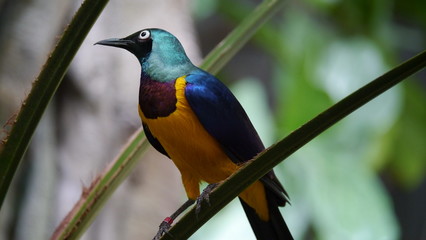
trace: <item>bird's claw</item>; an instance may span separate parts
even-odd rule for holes
[[[215,187],[217,187],[218,183],[212,183],[214,184],[210,184],[205,188],[197,199],[196,201],[196,205],[195,212],[197,217],[201,210],[201,207],[203,201],[207,202],[207,203],[210,207],[210,201],[209,196],[211,192],[212,192]]]
[[[202,202],[207,202],[210,206],[210,202],[209,195],[218,184],[219,183],[213,183],[215,184],[210,184],[204,189],[200,195],[196,200],[196,207],[195,212],[197,217],[201,209]],[[160,240],[163,235],[168,234],[170,235],[169,230],[170,229],[174,219],[175,218],[177,217],[176,213],[175,213],[170,217],[165,218],[161,224],[159,225],[159,229],[153,240]],[[193,200],[189,200],[180,208],[184,207],[186,209],[189,205],[193,204]],[[179,213],[182,212],[178,210]]]
[[[161,239],[162,236],[167,233],[167,234],[171,234],[167,232],[171,227],[172,222],[173,224],[173,219],[169,217],[168,217],[163,220],[163,222],[159,225],[159,229],[157,233],[153,239],[153,240],[157,240]]]

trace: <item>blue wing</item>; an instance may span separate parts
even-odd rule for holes
[[[243,163],[253,158],[260,152],[264,150],[264,146],[256,131],[243,108],[229,89],[220,81],[210,74],[201,70],[197,70],[186,76],[187,84],[185,90],[185,96],[189,104],[201,123],[209,134],[213,136],[218,141],[222,148],[234,163],[238,164]],[[287,194],[283,187],[276,177],[272,170],[260,180],[274,193],[278,200],[278,204],[282,206],[287,202]]]
[[[186,76],[187,85],[185,91],[185,95],[189,104],[201,123],[207,131],[210,134],[219,142],[223,149],[233,162],[238,164],[252,159],[255,155],[264,150],[264,146],[259,137],[256,131],[243,108],[235,97],[225,85],[210,74],[201,70],[198,70]]]

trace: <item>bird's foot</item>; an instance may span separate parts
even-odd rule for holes
[[[170,217],[166,217],[163,221],[159,226],[159,229],[157,233],[153,239],[154,240],[158,240],[165,234],[171,234],[167,232],[170,230],[168,229],[170,229],[173,222],[173,219]]]
[[[209,196],[210,194],[213,190],[215,188],[218,186],[218,183],[212,183],[214,184],[210,184],[205,188],[197,199],[196,202],[196,206],[195,213],[196,211],[196,217],[200,213],[202,202],[208,202],[206,203],[210,205],[210,201]]]
[[[185,203],[174,212],[170,217],[166,217],[163,221],[159,226],[159,229],[153,240],[159,240],[163,235],[167,234],[173,237],[169,232],[169,228],[170,229],[173,222],[178,216],[190,206],[194,203],[194,200],[188,199]]]

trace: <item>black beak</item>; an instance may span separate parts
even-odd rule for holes
[[[125,49],[127,50],[136,56],[139,60],[144,57],[146,56],[146,54],[150,52],[152,48],[152,40],[140,41],[138,41],[138,37],[140,32],[137,32],[124,38],[112,38],[99,41],[99,42],[95,43],[95,45],[102,45],[115,47]]]
[[[136,51],[136,44],[131,40],[123,38],[122,39],[116,38],[111,38],[109,39],[102,40],[100,41],[95,43],[94,45],[102,45],[116,47],[125,49],[133,53]]]

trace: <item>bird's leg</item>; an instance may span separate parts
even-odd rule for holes
[[[154,240],[158,240],[166,233],[168,233],[168,231],[170,228],[174,220],[183,212],[195,202],[194,200],[189,199],[180,207],[170,216],[165,218],[161,224],[159,225],[159,229],[156,235],[153,239]]]
[[[160,225],[159,230],[153,240],[159,240],[165,233],[169,234],[168,231],[170,229],[173,222],[177,217],[195,202],[196,202],[196,215],[198,216],[199,213],[201,209],[201,205],[203,201],[205,201],[210,205],[209,195],[215,187],[219,185],[218,183],[213,183],[215,184],[209,184],[202,192],[199,197],[195,201],[191,199],[189,199],[180,207],[169,217],[166,217]]]
[[[205,188],[197,199],[196,202],[196,207],[195,211],[197,217],[201,209],[202,202],[205,201],[210,205],[210,201],[209,196],[210,194],[213,190],[215,188],[220,184],[216,183],[212,183],[214,184],[210,184]]]

